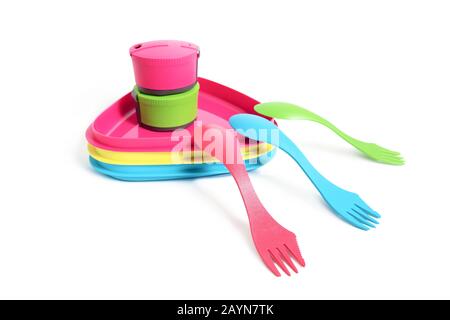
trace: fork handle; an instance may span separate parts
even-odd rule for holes
[[[362,142],[350,136],[342,131],[329,121],[321,116],[309,110],[297,105],[289,103],[290,109],[293,113],[286,117],[279,117],[286,119],[292,119],[307,120],[321,124],[328,128],[339,136],[344,140],[349,143],[353,145],[355,143]]]
[[[264,207],[256,193],[244,164],[225,164],[226,168],[227,168],[234,179],[238,187],[246,209],[250,222],[252,223],[253,218],[263,215],[267,215]]]
[[[200,148],[223,163],[233,177],[238,187],[246,208],[251,227],[255,218],[264,215],[271,218],[263,206],[256,193],[251,182],[242,158],[240,150],[240,143],[237,137],[237,133],[233,130],[223,128],[212,125],[203,125],[199,136],[193,141],[198,144],[201,140]],[[207,142],[212,141],[217,142],[216,148],[209,148]],[[269,221],[271,219],[257,219],[259,220]]]
[[[342,131],[337,127],[329,121],[321,116],[303,108],[299,107],[304,112],[309,116],[301,118],[303,119],[312,121],[323,125],[328,128],[335,133],[344,140],[350,144],[354,146],[355,143],[362,142],[350,136]]]
[[[284,133],[280,131],[280,142],[279,147],[289,154],[297,163],[301,168],[319,192],[323,195],[324,189],[329,186],[336,186],[323,176],[311,163],[306,157],[303,153]]]

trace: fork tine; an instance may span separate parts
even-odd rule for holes
[[[404,157],[400,154],[397,154],[391,153],[384,151],[382,151],[378,153],[381,156],[385,156],[395,158],[401,158]]]
[[[386,161],[391,163],[395,165],[403,165],[405,164],[405,160],[401,159],[395,159],[389,158],[385,158]]]
[[[341,212],[340,214],[339,212],[340,217],[355,227],[365,231],[368,231],[369,229],[368,227],[363,224],[362,224],[356,219],[352,216],[345,212]]]
[[[382,151],[395,155],[400,155],[400,152],[399,152],[385,148],[377,145],[378,148]]]
[[[380,223],[372,217],[365,213],[354,209],[353,207],[352,210],[353,211],[360,216],[361,216],[365,219],[373,223],[378,224]]]
[[[370,215],[377,218],[381,218],[381,215],[375,211],[373,210],[366,204],[360,199],[359,203],[355,203],[356,206],[364,212],[365,212]]]
[[[277,268],[276,267],[270,253],[268,251],[262,254],[260,252],[260,255],[264,263],[268,268],[275,276],[280,277],[281,275]]]
[[[349,211],[346,212],[353,217],[361,223],[370,227],[375,228],[375,225],[370,222],[366,220],[360,216],[356,214]]]
[[[404,162],[404,160],[402,156],[400,155],[394,155],[384,154],[380,154],[380,158],[383,158],[395,161],[400,161]]]
[[[377,153],[376,157],[380,158],[384,158],[398,160],[404,160],[402,155],[391,154],[384,152],[381,152]]]
[[[405,161],[401,160],[398,160],[386,158],[381,158],[377,160],[377,161],[388,164],[393,165],[400,166],[405,164]]]
[[[294,237],[294,241],[290,242],[292,243],[287,243],[287,241],[284,245],[285,247],[288,251],[302,267],[305,267],[305,262],[301,255],[300,250],[296,241]]]
[[[383,154],[393,156],[401,157],[401,153],[388,150],[378,150],[380,154]]]
[[[397,166],[401,166],[405,164],[405,161],[401,161],[389,159],[383,158],[379,158],[375,160],[381,163]]]
[[[388,156],[381,154],[375,154],[377,155],[372,155],[372,159],[374,159],[374,160],[382,163],[393,164],[403,164],[405,161],[403,159],[396,157]]]
[[[290,256],[286,249],[283,247],[278,247],[277,249],[279,252],[282,258],[289,266],[295,273],[298,273],[298,271],[295,265],[292,261]]]
[[[281,269],[289,276],[291,275],[289,271],[282,260],[281,256],[277,253],[275,248],[275,250],[270,250],[269,248],[269,252],[272,257],[272,258]]]

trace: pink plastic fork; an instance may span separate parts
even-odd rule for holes
[[[297,273],[298,271],[291,259],[291,255],[301,266],[305,267],[305,263],[302,257],[297,243],[295,234],[286,229],[276,222],[273,217],[269,214],[260,201],[252,185],[240,153],[239,142],[234,131],[215,126],[202,125],[201,136],[196,135],[194,140],[196,145],[204,152],[208,154],[222,162],[230,172],[238,186],[246,208],[250,225],[251,233],[255,246],[260,256],[267,267],[279,278],[280,273],[276,267],[275,262],[290,277],[290,273],[284,262],[288,264],[290,268]]]

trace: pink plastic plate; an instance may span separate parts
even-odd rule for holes
[[[121,152],[170,152],[178,142],[171,140],[171,132],[158,132],[142,128],[138,125],[135,108],[135,102],[130,92],[100,114],[91,126],[87,129],[86,136],[89,143],[98,148]],[[207,79],[198,78],[200,85],[198,112],[197,122],[199,119],[204,124],[215,124],[229,129],[228,119],[233,115],[239,113],[250,113],[255,114],[253,107],[260,102],[258,101],[227,87]],[[186,128],[193,136],[194,124]]]

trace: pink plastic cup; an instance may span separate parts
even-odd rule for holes
[[[199,54],[199,47],[194,44],[182,41],[168,40],[146,42],[135,45],[130,48],[130,54],[133,64],[136,83],[139,89],[143,93],[153,95],[163,95],[174,94],[186,91],[194,87],[197,81],[197,65]]]

